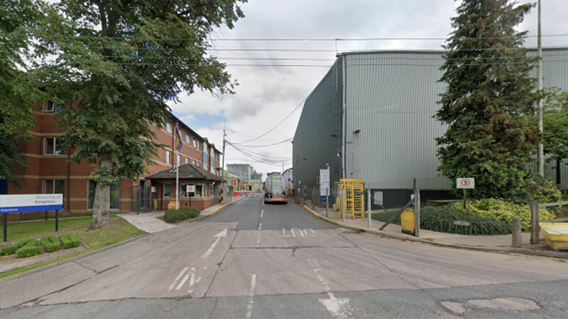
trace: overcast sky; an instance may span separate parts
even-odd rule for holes
[[[443,41],[451,31],[450,18],[456,15],[455,10],[460,2],[450,0],[250,0],[242,8],[246,17],[238,22],[233,30],[221,29],[215,35],[214,49],[211,53],[227,64],[227,70],[238,83],[234,94],[218,98],[206,92],[180,96],[181,104],[170,103],[175,115],[197,132],[215,145],[217,149],[222,150],[222,130],[226,124],[228,142],[241,143],[258,137],[273,129],[270,133],[246,144],[256,146],[274,144],[293,137],[305,100],[333,64],[337,53],[361,50],[384,50],[403,49],[407,50],[440,49]],[[273,165],[259,163],[227,145],[225,152],[225,164],[248,163],[261,173],[277,171],[291,167],[292,145],[289,141],[274,146],[246,148],[249,152],[265,155],[264,162],[281,163]],[[568,0],[542,0],[542,24],[543,46],[568,46]],[[536,46],[537,9],[534,7],[518,30],[529,30],[528,47]],[[247,41],[247,39],[262,39],[262,41]],[[287,39],[292,41],[273,41],[278,39]],[[274,129],[288,115],[287,120]]]

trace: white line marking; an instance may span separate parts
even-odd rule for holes
[[[249,300],[247,304],[247,309],[246,318],[249,319],[251,318],[252,314],[253,301],[254,297],[254,293],[256,282],[256,274],[252,274],[251,287],[250,289]]]
[[[189,279],[190,275],[191,274],[189,274],[185,275],[185,276],[176,289],[177,290],[179,290],[188,279]]]
[[[260,236],[261,232],[260,234],[262,227],[262,223],[260,223],[259,226],[257,238],[257,242],[256,247],[259,247],[260,241]]]
[[[291,235],[286,235],[286,232],[284,227],[283,230],[283,237],[291,237]]]
[[[304,234],[309,237],[315,237],[316,235],[315,231],[312,229],[303,229]],[[309,235],[308,230],[312,232],[312,234],[310,234]]]
[[[302,236],[303,238],[304,236],[304,234],[302,230],[298,228],[293,228],[292,227],[291,232],[294,238],[295,237],[296,237],[295,231],[293,230],[299,231],[299,232]]]
[[[333,317],[340,319],[347,319],[352,318],[352,309],[349,303],[349,298],[338,298],[332,293],[328,283],[319,273],[317,278],[324,288],[328,295],[329,299],[319,299],[320,303],[324,306]],[[317,260],[313,259],[307,259],[308,263],[313,267],[313,271],[317,273],[321,272],[322,270]]]
[[[192,285],[196,285],[200,282],[201,278],[202,277],[197,277],[196,279],[196,275],[195,268],[192,268],[190,272],[191,276],[189,284],[189,288],[191,288],[189,291],[188,289],[188,293],[193,293],[196,287],[192,288],[194,286]]]
[[[178,281],[188,269],[188,267],[185,267],[175,279],[173,283],[171,285],[168,290],[168,292],[172,290],[174,288]]]
[[[210,256],[217,244],[221,238],[222,237],[227,237],[227,229],[224,229],[224,230],[213,236],[218,238],[216,240],[213,244],[212,244],[208,250],[202,255],[202,258],[206,258]]]
[[[262,208],[261,213],[261,219],[263,216],[264,210]]]

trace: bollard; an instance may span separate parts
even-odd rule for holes
[[[345,222],[346,204],[346,199],[345,188],[343,188],[342,195],[342,221]]]
[[[539,243],[540,230],[539,225],[539,206],[538,202],[534,201],[530,201],[531,213],[531,234],[530,243],[534,245]]]
[[[522,241],[521,222],[519,217],[514,217],[513,219],[512,232],[512,246],[518,248],[522,247]]]
[[[328,213],[329,203],[329,188],[330,187],[326,188],[326,217],[329,217]]]

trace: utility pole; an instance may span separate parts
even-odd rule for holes
[[[538,89],[541,93],[543,89],[543,61],[541,38],[541,0],[538,0],[538,31],[537,40],[538,62]],[[538,174],[542,177],[544,177],[544,162],[543,145],[540,139],[538,147]],[[542,96],[539,100],[538,109],[538,127],[541,137],[543,133],[543,101]]]
[[[224,188],[225,184],[224,175],[224,170],[225,152],[225,139],[226,135],[225,133],[225,129],[224,127],[223,134],[223,150],[222,171],[221,191],[221,206],[225,205],[224,204]]]

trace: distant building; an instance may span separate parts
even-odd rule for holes
[[[440,164],[436,155],[437,149],[435,138],[443,135],[447,128],[433,117],[439,108],[439,94],[444,92],[444,83],[438,82],[442,75],[443,51],[381,51],[377,52],[356,52],[340,54],[332,67],[306,100],[293,140],[293,163],[294,185],[305,185],[309,188],[314,186],[320,170],[330,166],[330,182],[332,187],[341,179],[364,179],[365,187],[384,193],[384,207],[401,206],[409,200],[414,178],[424,200],[448,196],[451,185],[448,179],[439,175],[437,169]],[[544,79],[544,88],[557,87],[563,90],[568,89],[568,48],[543,49]],[[561,165],[562,187],[566,190],[568,170],[566,165]],[[556,167],[548,167],[545,173],[548,178],[554,176]]]
[[[241,182],[248,183],[252,178],[253,171],[254,171],[252,166],[248,164],[227,164],[227,170],[231,171],[233,173],[238,175],[241,181]]]

